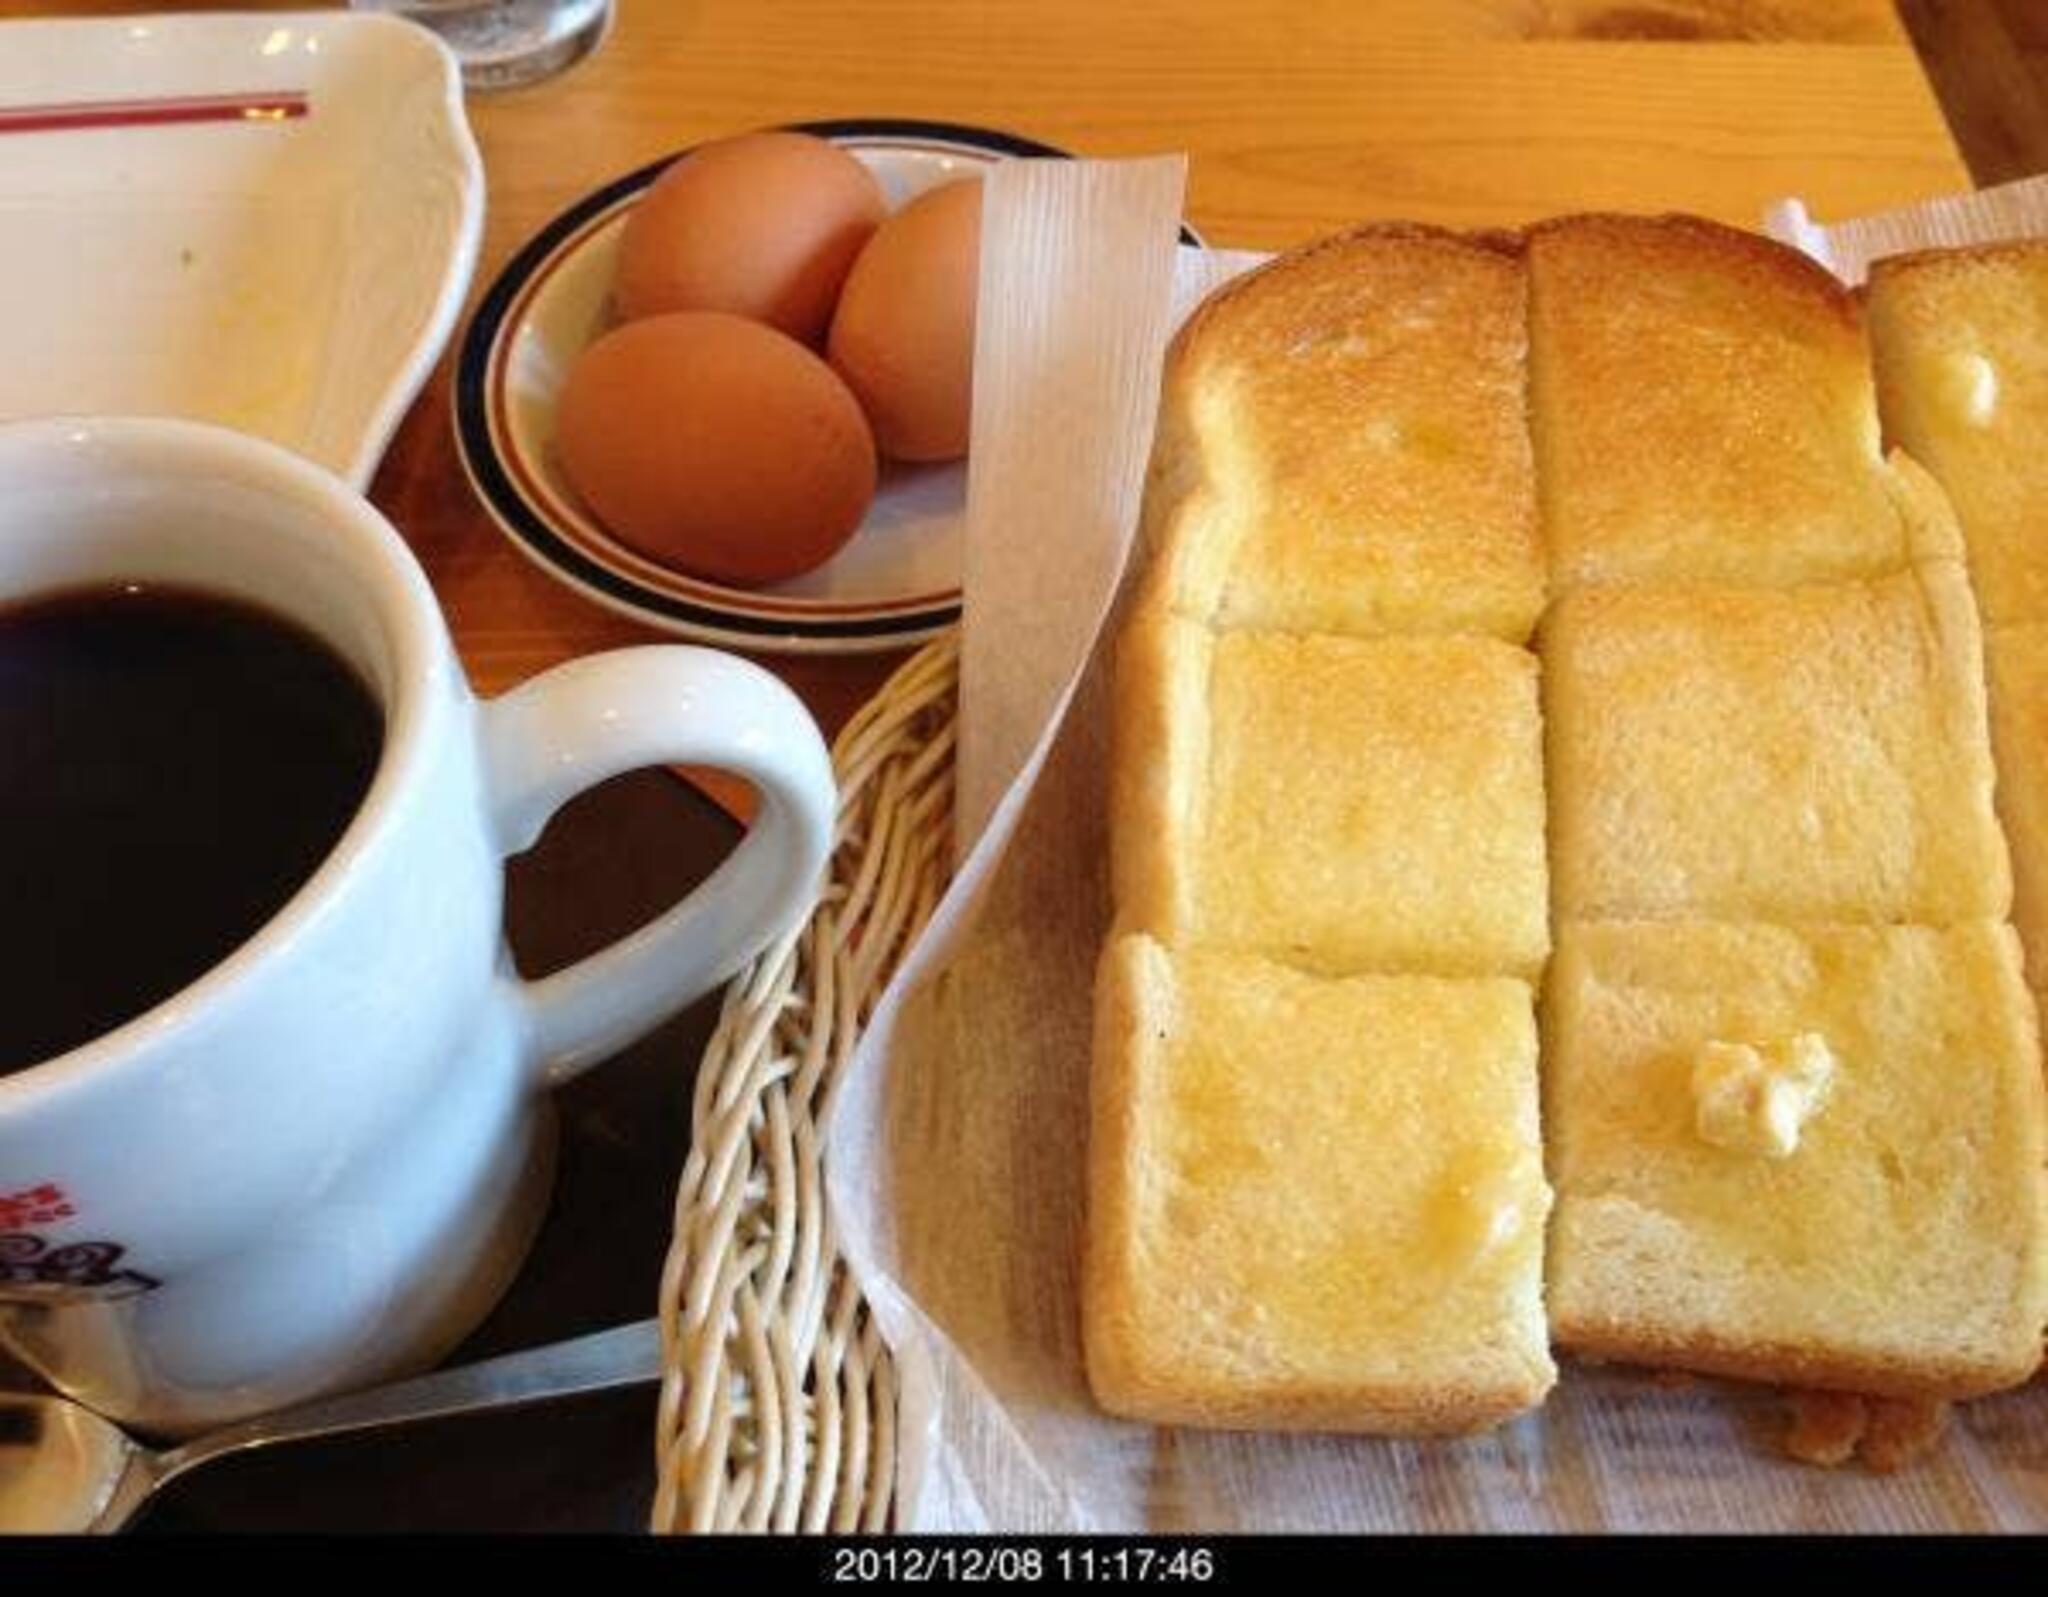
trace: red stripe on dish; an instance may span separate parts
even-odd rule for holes
[[[0,133],[43,132],[225,121],[272,121],[300,119],[311,114],[309,95],[299,91],[286,91],[267,94],[232,94],[0,107]]]
[[[531,468],[511,436],[506,368],[511,338],[546,280],[595,233],[611,223],[638,199],[635,195],[591,218],[557,246],[521,287],[500,321],[500,333],[488,358],[485,377],[487,432],[501,464],[527,502],[544,510],[555,533],[585,557],[643,587],[672,598],[766,620],[828,620],[840,617],[866,617],[881,621],[953,600],[958,591],[943,589],[904,598],[873,600],[787,598],[756,590],[744,591],[709,583],[655,563],[618,544],[589,523],[576,507],[563,502]]]

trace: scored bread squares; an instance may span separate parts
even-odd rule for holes
[[[1923,462],[1945,489],[1959,517],[1977,597],[1987,622],[2048,622],[2048,240],[1890,257],[1873,263],[1866,298],[1881,413],[1887,435]]]
[[[1099,970],[1083,1323],[1091,1382],[1105,1409],[1158,1423],[1401,1432],[1470,1431],[1533,1406],[1554,1381],[1541,1305],[1542,1178],[1531,988],[1549,949],[1541,736],[1535,658],[1523,648],[1545,600],[1525,413],[1524,281],[1518,245],[1398,226],[1372,229],[1285,258],[1214,295],[1183,331],[1169,360],[1146,508],[1147,585],[1119,644],[1111,825],[1117,925]]]
[[[2048,1299],[2043,1247],[2044,1109],[2036,1019],[2012,929],[2005,925],[1812,927],[1640,922],[1562,925],[1544,1002],[1544,1125],[1557,1205],[1549,1236],[1547,1298],[1559,1346],[1589,1356],[1809,1387],[1898,1396],[1965,1398],[2019,1383],[2038,1366]]]
[[[1771,589],[1585,589],[1559,600],[1546,619],[1542,643],[1554,890],[1559,920],[1613,918],[1914,922],[1937,925],[2008,918],[2011,872],[1994,805],[1980,629],[1961,566],[1941,560],[1873,581]]]
[[[1154,589],[1165,606],[1218,627],[1367,635],[1412,631],[1485,633],[1519,643],[1531,634],[1546,596],[1526,416],[1525,272],[1517,239],[1384,224],[1294,252],[1225,286],[1201,306],[1176,340],[1165,385],[1149,495],[1147,541],[1155,547]]]
[[[1517,980],[1382,976],[1324,979],[1252,956],[1165,947],[1142,935],[1114,937],[1099,970],[1089,1166],[1090,1218],[1081,1292],[1087,1371],[1099,1403],[1113,1413],[1163,1424],[1418,1433],[1476,1430],[1537,1404],[1554,1381],[1541,1295],[1543,1230],[1550,1203],[1537,1121],[1536,1036],[1529,987]]]
[[[1535,658],[1495,638],[1429,636],[1370,639],[1244,632],[1217,633],[1172,612],[1142,608],[1121,639],[1110,824],[1118,924],[1178,947],[1197,945],[1260,952],[1333,974],[1363,971],[1537,977],[1549,947],[1542,743]]]
[[[1869,357],[1855,299],[1832,275],[1797,252],[1753,234],[1696,218],[1588,215],[1541,224],[1528,232],[1531,365],[1536,465],[1553,591],[1611,585],[1731,584],[1769,586],[1883,574],[1919,559],[1961,553],[1953,521],[1912,462],[1883,456]]]

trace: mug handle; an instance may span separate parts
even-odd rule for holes
[[[832,845],[837,792],[826,746],[804,706],[776,677],[742,659],[706,649],[661,645],[618,650],[565,663],[480,706],[480,731],[489,812],[502,853],[530,848],[553,813],[574,794],[630,769],[665,764],[709,765],[743,776],[759,791],[758,815],[736,852],[690,895],[640,930],[545,979],[514,982],[528,1019],[528,1034],[547,1086],[561,1083],[634,1040],[724,980],[812,908]]]

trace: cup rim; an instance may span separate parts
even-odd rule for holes
[[[103,451],[113,472],[142,459],[174,472],[202,467],[300,499],[337,539],[347,539],[362,556],[360,568],[391,642],[391,681],[384,695],[384,742],[369,786],[347,825],[319,863],[276,912],[222,960],[160,1002],[64,1052],[0,1074],[0,1115],[15,1113],[98,1083],[124,1067],[144,1069],[154,1046],[197,1023],[220,999],[277,967],[325,921],[348,884],[397,824],[398,795],[413,781],[426,758],[434,676],[455,666],[438,603],[407,543],[366,497],[329,471],[267,440],[209,423],[173,418],[113,416],[57,416],[0,422],[0,476],[14,459],[55,458],[65,448]],[[0,604],[15,597],[0,588]]]

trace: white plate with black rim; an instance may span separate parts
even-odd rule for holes
[[[648,164],[600,188],[563,211],[515,255],[483,298],[463,339],[456,371],[454,421],[463,466],[482,502],[518,550],[553,577],[601,604],[677,636],[724,645],[793,653],[861,653],[908,646],[942,631],[960,617],[966,462],[911,467],[885,463],[875,500],[859,531],[828,563],[789,581],[750,590],[697,578],[650,561],[606,533],[562,475],[553,447],[555,404],[567,371],[580,351],[613,324],[610,297],[621,233],[629,210],[675,156]],[[1021,137],[957,125],[905,120],[860,120],[797,124],[850,150],[876,174],[893,209],[919,192],[1010,157],[1066,158],[1066,152]]]

